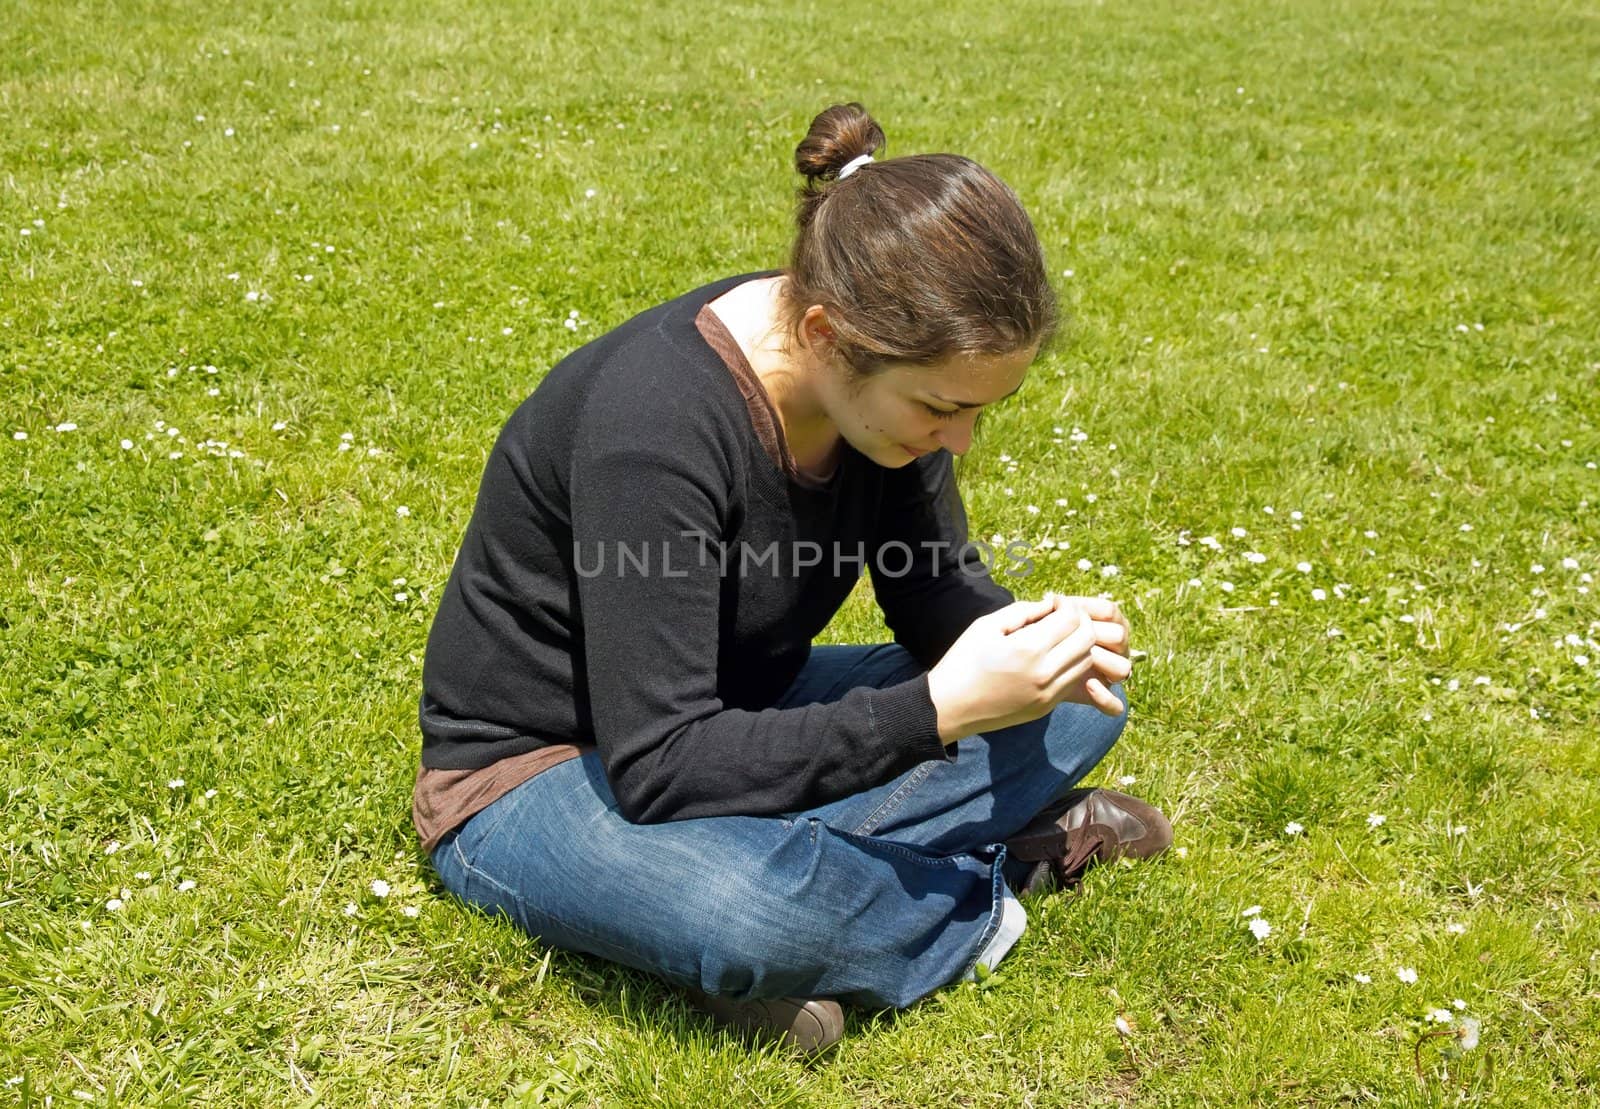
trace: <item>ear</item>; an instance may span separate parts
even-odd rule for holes
[[[803,347],[813,350],[822,357],[832,356],[837,337],[828,319],[826,309],[819,305],[811,305],[805,312],[800,320],[799,337]]]

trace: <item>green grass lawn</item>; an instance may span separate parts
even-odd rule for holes
[[[0,22],[0,1002],[0,1104],[1063,1105],[1589,1104],[1600,1091],[1600,340],[1600,17],[1591,3],[976,3],[429,6],[409,0],[239,5],[20,2]],[[891,1016],[857,1013],[835,1058],[812,1068],[724,1037],[654,979],[540,945],[451,901],[433,880],[408,824],[422,645],[495,432],[556,358],[638,310],[714,277],[781,264],[791,231],[792,151],[816,110],[854,97],[883,121],[893,154],[952,149],[984,161],[1019,190],[1043,237],[1071,324],[961,464],[974,534],[1032,543],[1034,574],[1003,580],[1021,595],[1111,591],[1135,621],[1132,725],[1095,780],[1124,783],[1174,816],[1179,851],[1157,864],[1097,870],[1080,892],[1035,901],[1028,933],[995,975]],[[864,587],[828,630],[833,642],[886,635]],[[1471,1050],[1451,1033],[1480,1021]]]

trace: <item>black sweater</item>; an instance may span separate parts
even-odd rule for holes
[[[727,814],[768,814],[809,808],[884,782],[924,760],[950,758],[940,741],[925,675],[885,689],[855,688],[833,703],[773,709],[866,565],[889,629],[925,668],[931,668],[974,618],[1012,602],[1011,594],[991,580],[971,547],[948,451],[933,452],[896,471],[881,467],[846,446],[831,479],[809,485],[788,476],[763,445],[740,385],[754,380],[747,363],[731,367],[706,343],[694,321],[703,306],[751,275],[709,285],[641,314],[561,360],[510,418],[489,456],[474,510],[427,641],[420,715],[425,767],[468,770],[554,742],[596,743],[623,816],[638,823]]]

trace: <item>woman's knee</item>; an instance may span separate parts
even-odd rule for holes
[[[1087,763],[1089,769],[1109,752],[1121,736],[1127,724],[1128,706],[1126,694],[1122,686],[1118,684],[1109,688],[1122,704],[1122,711],[1116,715],[1109,715],[1092,706],[1066,702],[1053,710],[1047,734],[1053,755],[1073,761]]]

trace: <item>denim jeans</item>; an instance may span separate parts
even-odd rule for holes
[[[1006,865],[1003,841],[1092,770],[1119,737],[1125,718],[1110,718],[1091,707],[1065,703],[1038,721],[962,739],[954,763],[928,761],[881,785],[809,810],[773,816],[719,816],[637,826],[621,817],[597,754],[592,751],[543,771],[478,813],[434,848],[433,863],[449,891],[486,911],[503,914],[550,946],[594,954],[715,995],[739,998],[828,997],[873,1008],[901,1008],[968,973],[999,925],[1005,878],[1018,879],[1019,864]],[[899,645],[818,646],[777,707],[832,702],[854,687],[897,685],[922,671]]]

